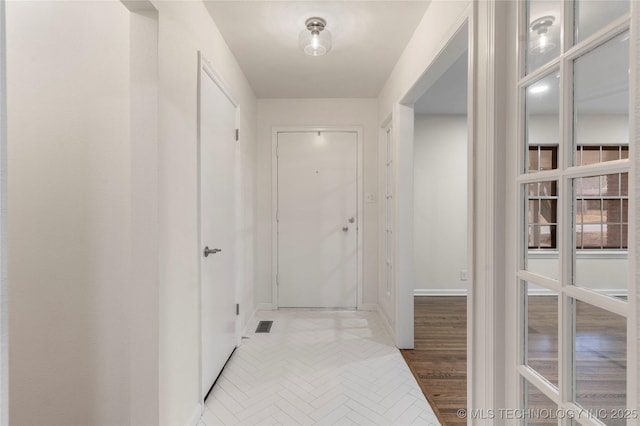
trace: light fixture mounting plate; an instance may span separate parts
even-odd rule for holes
[[[305,23],[306,28],[310,31],[316,31],[318,32],[323,31],[326,25],[326,21],[322,18],[316,17],[311,17],[306,20]]]
[[[548,16],[543,16],[533,21],[530,25],[531,31],[535,31],[539,33],[546,33],[548,28],[548,27],[552,26],[553,22],[555,21],[555,17],[550,15],[546,15]]]

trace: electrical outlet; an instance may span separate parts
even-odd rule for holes
[[[464,269],[460,271],[460,280],[462,281],[466,281],[467,279],[467,271],[468,270]]]

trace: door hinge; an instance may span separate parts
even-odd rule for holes
[[[240,309],[239,304],[236,304],[236,315],[238,316],[240,313]]]
[[[235,140],[238,141],[239,141],[239,129],[235,129]]]

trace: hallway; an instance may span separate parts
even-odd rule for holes
[[[248,328],[254,331],[259,320],[274,321],[270,333],[258,334],[252,332],[247,335],[230,360],[207,400],[204,414],[199,426],[226,425],[280,424],[285,425],[331,424],[352,425],[440,425],[434,413],[384,327],[378,313],[361,311],[283,310],[279,311],[259,311]]]

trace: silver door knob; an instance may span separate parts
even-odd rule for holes
[[[218,248],[211,249],[210,250],[208,246],[206,246],[203,251],[204,257],[207,257],[211,254],[215,254],[222,251],[222,250]]]

